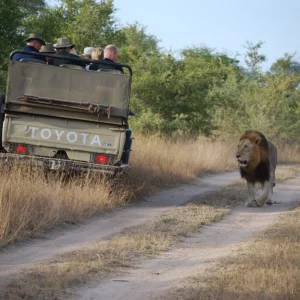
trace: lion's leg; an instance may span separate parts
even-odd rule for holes
[[[269,180],[271,181],[265,181],[262,186],[262,192],[259,198],[259,199],[256,200],[258,206],[263,206],[265,203],[269,195],[270,189],[270,183],[273,181]]]
[[[275,171],[273,167],[271,165],[270,172],[270,176],[269,189],[269,193],[268,198],[266,204],[271,205],[273,204],[272,196],[273,194],[273,188],[275,185]]]
[[[247,180],[248,194],[248,199],[245,204],[246,207],[249,207],[256,206],[255,195],[255,187],[254,183],[248,182]]]

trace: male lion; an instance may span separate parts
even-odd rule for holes
[[[270,205],[274,203],[271,198],[273,193],[273,188],[275,185],[275,171],[277,163],[277,150],[275,146],[265,138],[263,134],[257,131],[248,130],[243,134],[240,137],[236,155],[239,164],[241,177],[246,179],[248,190],[248,200],[245,205],[246,207],[258,206],[262,206],[266,203]],[[255,198],[255,185],[256,181],[262,185],[262,193],[257,201]]]

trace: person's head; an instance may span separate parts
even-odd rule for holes
[[[42,39],[41,35],[34,33],[30,33],[29,37],[24,40],[27,44],[28,46],[32,46],[33,47],[37,50],[39,51],[41,49],[42,45],[45,45],[45,41]]]
[[[94,49],[94,47],[85,47],[82,55],[80,56],[86,59],[91,59],[91,55]]]
[[[104,58],[104,52],[103,48],[99,47],[98,47],[94,48],[94,49],[91,54],[91,59],[94,60],[99,60]]]
[[[54,44],[54,48],[55,48],[57,52],[65,51],[70,52],[71,50],[74,46],[68,38],[60,38],[58,39],[56,44]]]
[[[53,54],[56,53],[56,52],[52,43],[45,43],[45,45],[43,45],[39,51],[41,53],[49,54]]]
[[[106,58],[111,60],[115,62],[116,60],[117,62],[119,52],[117,47],[114,45],[109,45],[104,48],[104,59]]]
[[[69,52],[70,53],[77,55],[77,52],[75,48],[74,47],[70,49]]]
[[[47,54],[55,54],[56,52],[52,43],[45,43],[45,45],[43,45],[39,51],[40,53]],[[50,58],[48,57],[46,57],[46,61],[48,62]]]

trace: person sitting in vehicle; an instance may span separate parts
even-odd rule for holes
[[[51,58],[48,63],[48,64],[58,66],[65,64],[79,65],[80,66],[85,67],[86,64],[83,62],[70,59],[68,58],[80,58],[79,56],[74,54],[70,53],[70,51],[74,46],[69,39],[65,38],[59,38],[56,44],[54,44],[54,48],[56,49],[56,54],[53,55],[65,56],[67,58],[65,59],[55,58]]]
[[[52,55],[56,53],[56,52],[52,43],[44,43],[46,44],[42,46],[39,52],[45,54],[50,54]],[[49,62],[50,58],[51,57],[47,57],[45,58],[47,63]]]
[[[80,56],[83,58],[87,59],[91,59],[91,55],[94,50],[94,47],[85,47],[82,55]]]
[[[90,59],[98,61],[99,60],[103,59],[104,55],[104,49],[100,47],[95,47],[91,53],[91,57]],[[90,64],[85,67],[87,71],[88,70],[89,70],[91,64]]]
[[[94,60],[102,60],[104,57],[104,49],[100,47],[95,47],[91,54],[91,59]]]
[[[36,52],[38,53],[42,46],[43,45],[45,45],[45,42],[41,36],[41,35],[34,33],[30,33],[29,37],[24,40],[25,41],[27,45],[24,47],[23,51],[27,51]],[[23,58],[35,59],[45,61],[45,57],[40,56],[32,54],[29,54],[17,53],[13,55],[12,60],[16,61],[20,61]]]
[[[91,64],[89,70],[107,69],[111,69],[120,71],[120,73],[124,74],[124,72],[121,66],[114,64],[117,60],[118,58],[119,52],[118,48],[114,45],[109,45],[104,48],[104,59],[102,60],[100,60],[96,63]],[[101,64],[102,61],[109,62],[113,63],[111,64]]]

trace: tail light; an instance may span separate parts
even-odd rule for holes
[[[33,151],[32,152],[32,147],[30,145],[18,144],[10,143],[9,146],[9,152],[11,152],[23,155],[28,155],[32,153]]]
[[[92,154],[91,157],[91,161],[95,163],[108,165],[112,165],[113,163],[113,158],[109,156],[102,154]]]
[[[16,152],[20,154],[26,154],[28,151],[28,147],[27,147],[23,145],[17,145],[16,148]]]
[[[95,156],[95,161],[98,163],[103,164],[107,164],[107,156],[98,154],[98,155]]]

